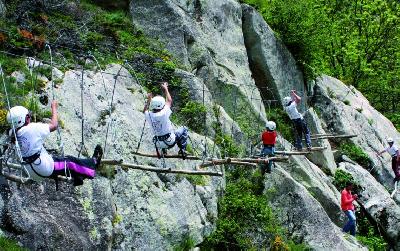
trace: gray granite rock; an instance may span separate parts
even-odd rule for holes
[[[264,20],[262,16],[254,8],[244,4],[242,5],[243,13],[243,34],[253,78],[254,78],[258,87],[262,88],[262,95],[265,100],[272,99],[278,100],[278,103],[282,101],[284,97],[289,96],[291,89],[297,90],[300,96],[304,97],[304,101],[307,99],[307,95],[304,83],[303,74],[297,66],[294,58],[279,39],[275,35],[273,31]],[[303,101],[300,106],[301,113],[304,111],[306,102]]]
[[[295,240],[306,243],[312,248],[316,250],[368,250],[355,242],[353,238],[347,239],[338,227],[334,225],[320,204],[307,190],[304,186],[292,178],[290,174],[285,171],[278,166],[269,177],[265,181],[265,196],[267,196],[274,211],[287,229],[290,236]]]

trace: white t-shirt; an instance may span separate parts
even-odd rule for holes
[[[22,157],[28,157],[33,155],[38,152],[40,152],[40,158],[33,162],[32,165],[36,172],[43,176],[49,176],[53,173],[54,167],[54,161],[52,157],[48,154],[46,150],[43,146],[44,141],[50,133],[50,128],[48,124],[38,123],[31,123],[18,130],[17,135],[18,142],[21,150]],[[42,178],[39,176],[32,170],[30,165],[25,165],[32,179],[40,181]]]
[[[294,101],[292,101],[290,105],[284,107],[284,108],[288,115],[291,120],[298,119],[300,118],[301,119],[303,118],[301,114],[298,112],[297,107],[297,103]]]
[[[147,111],[145,113],[146,120],[151,124],[154,130],[156,136],[162,136],[167,134],[173,132],[173,128],[172,123],[169,118],[172,113],[172,112],[169,106],[165,106],[162,110],[156,113]]]
[[[397,156],[397,151],[399,150],[397,146],[394,144],[390,147],[388,147],[385,149],[392,157]]]

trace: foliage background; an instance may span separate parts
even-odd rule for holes
[[[309,80],[322,73],[335,77],[347,84],[355,86],[368,98],[372,105],[392,121],[399,131],[400,127],[399,101],[400,97],[400,31],[399,27],[400,19],[400,1],[388,0],[338,0],[334,1],[324,0],[240,0],[255,7],[288,48]]]

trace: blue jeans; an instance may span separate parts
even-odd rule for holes
[[[292,120],[293,123],[295,128],[296,134],[296,142],[295,147],[298,149],[302,149],[302,139],[303,133],[305,138],[307,147],[311,147],[311,145],[310,132],[306,123],[304,120],[299,118],[300,119],[296,119]]]
[[[185,127],[179,127],[179,128],[175,130],[176,142],[179,148],[183,150],[186,150],[188,135],[188,129]]]
[[[355,212],[351,210],[346,210],[344,212],[348,218],[348,220],[346,224],[343,228],[343,231],[347,233],[348,232],[350,231],[350,234],[354,236],[355,236],[356,232],[356,219]]]
[[[264,146],[261,152],[261,154],[263,157],[268,156],[274,156],[275,152],[275,147],[269,146]],[[270,173],[272,169],[272,165],[273,163],[274,162],[270,161],[266,164],[262,164],[261,167],[261,172],[263,176],[265,172]]]

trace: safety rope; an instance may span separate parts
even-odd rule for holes
[[[31,94],[30,103],[30,107],[33,112],[33,118],[35,123],[36,121],[36,116],[37,116],[35,107],[34,106],[34,96],[36,89],[38,73],[33,74],[34,69],[39,66],[40,66],[40,61],[36,67],[36,62],[37,62],[34,58],[33,60],[33,65],[32,65],[28,63],[30,75],[31,77]],[[29,57],[28,60],[30,59]]]
[[[55,86],[53,69],[53,63],[52,52],[51,48],[49,44],[46,44],[45,47],[47,47],[49,49],[50,59],[51,77],[51,87],[52,97],[52,101],[55,101],[55,90],[54,86]],[[65,154],[64,151],[64,146],[62,138],[61,131],[60,127],[58,125],[57,130],[57,143],[61,153],[61,155],[64,159]]]
[[[122,64],[116,76],[114,76],[114,81],[112,93],[111,100],[109,106],[109,122],[107,126],[105,139],[104,146],[104,156],[106,156],[106,152],[108,136],[109,131],[111,123],[112,123],[112,113],[114,97],[115,93],[116,85],[118,78],[119,75],[123,67]]]
[[[57,135],[57,141],[58,149],[60,150],[61,156],[64,162],[64,169],[65,177],[70,180],[72,179],[72,175],[71,171],[67,168],[67,164],[65,158],[64,146],[61,133],[61,130],[59,126],[58,125],[56,129]],[[49,50],[50,58],[51,80],[51,87],[52,97],[52,101],[55,101],[55,93],[54,86],[55,86],[53,69],[53,60],[51,47],[50,45],[46,43],[45,48],[46,46]]]
[[[146,119],[144,119],[143,127],[142,128],[140,137],[136,151],[136,152],[140,152],[139,151],[143,137],[145,129],[146,123]],[[141,83],[138,78],[136,72],[133,68],[126,59],[125,61],[125,65],[126,65],[131,69],[131,73],[132,72],[135,79],[138,84],[141,85]],[[146,100],[146,98],[144,94],[143,92],[143,96]]]
[[[10,124],[12,124],[12,129],[13,135],[15,138],[15,147],[18,159],[19,162],[21,166],[21,170],[20,174],[21,180],[25,182],[26,181],[30,179],[30,175],[28,171],[23,163],[24,162],[23,160],[21,151],[17,137],[17,130],[16,130],[14,122]],[[0,72],[2,79],[3,86],[6,98],[8,111],[9,113],[11,110],[11,105],[9,100],[7,88],[5,82],[3,69],[1,63],[0,64]],[[25,180],[23,177],[22,172],[25,171],[27,177]]]
[[[81,88],[81,137],[80,148],[78,152],[78,158],[79,158],[81,153],[84,148],[85,150],[84,133],[84,105],[83,101],[84,83],[84,67],[85,69],[84,65],[82,68],[81,77],[80,90]]]
[[[204,114],[204,126],[205,130],[204,133],[204,137],[202,157],[202,163],[204,163],[205,162],[207,157],[208,157],[207,150],[207,109],[206,112]],[[202,103],[203,107],[207,107],[205,105],[205,84],[203,80],[202,91]]]

